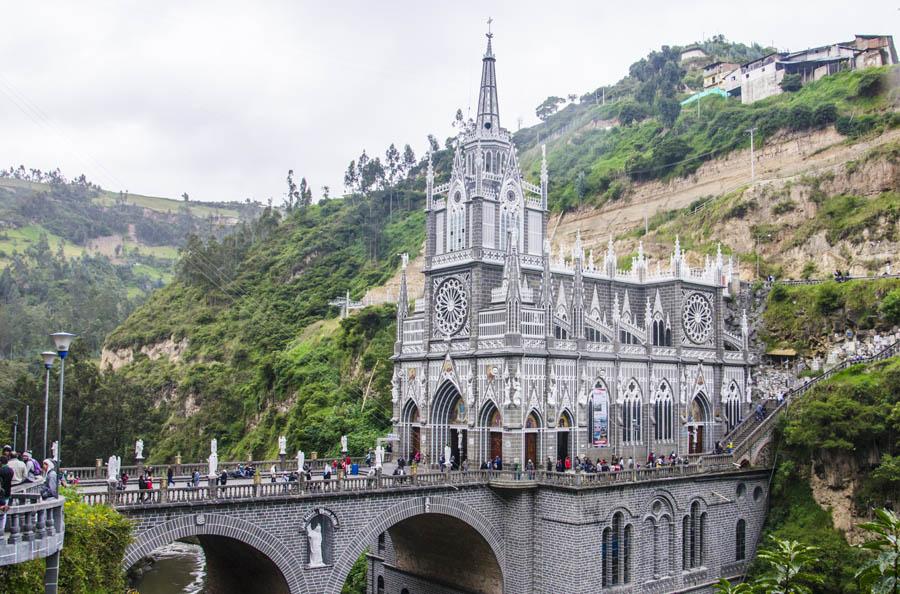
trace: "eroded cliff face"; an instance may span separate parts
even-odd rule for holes
[[[682,215],[641,237],[645,251],[651,258],[667,264],[675,233],[705,243],[719,241],[735,253],[748,254],[757,250],[757,236],[764,236],[758,247],[762,259],[782,267],[785,276],[798,277],[808,261],[816,263],[820,277],[837,268],[859,275],[881,273],[880,265],[900,253],[897,224],[886,217],[846,240],[829,241],[825,231],[818,231],[795,241],[804,224],[821,215],[821,197],[845,194],[870,198],[900,188],[900,161],[896,155],[900,129],[852,145],[831,128],[806,134],[782,134],[768,141],[757,153],[756,182],[750,183],[749,152],[740,150],[701,166],[694,175],[664,183],[657,181],[633,185],[631,194],[623,200],[553,216],[550,222],[554,251],[571,246],[579,232],[586,249],[598,254],[605,252],[608,239],[612,235],[618,255],[636,251],[639,234],[624,235],[630,231],[639,231],[656,214],[691,207],[712,197],[737,192],[748,207],[746,215],[725,218],[708,207],[691,216]],[[747,259],[737,265],[743,279],[755,278],[755,264]]]
[[[172,336],[164,341],[142,346],[138,351],[154,361],[164,357],[174,364],[181,361],[188,346],[188,341],[186,337],[177,342]],[[115,371],[133,362],[135,354],[133,346],[116,349],[102,349],[100,368],[105,371]]]
[[[813,497],[818,505],[831,513],[834,528],[842,532],[850,544],[859,544],[866,540],[869,534],[857,526],[869,519],[859,515],[855,499],[855,494],[864,477],[864,466],[876,463],[878,457],[876,452],[856,453],[834,453],[826,451],[818,454],[813,463],[809,479]]]

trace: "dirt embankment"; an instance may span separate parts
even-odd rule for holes
[[[798,222],[814,215],[816,206],[800,188],[791,191],[790,198],[799,204],[789,215],[772,215],[768,202],[783,199],[778,193],[808,176],[823,176],[832,178],[819,186],[826,195],[849,193],[866,196],[897,188],[900,177],[897,166],[884,160],[872,160],[848,173],[846,163],[862,158],[874,148],[900,140],[900,130],[892,130],[880,136],[850,145],[845,143],[845,138],[831,128],[807,134],[786,134],[769,140],[765,146],[755,151],[756,181],[750,182],[749,149],[735,152],[725,157],[702,165],[694,175],[667,183],[655,182],[636,184],[626,200],[607,204],[600,208],[586,208],[551,218],[550,225],[554,250],[572,245],[579,230],[586,248],[602,254],[610,236],[615,237],[644,226],[645,221],[658,213],[685,208],[703,199],[726,194],[745,187],[744,199],[758,201],[758,208],[744,219],[730,219],[727,225],[715,230],[714,235],[733,250],[740,253],[753,252],[756,239],[750,229],[751,225]],[[862,267],[867,260],[886,259],[897,252],[898,245],[828,245],[823,235],[811,237],[808,244],[800,248],[788,248],[785,243],[771,242],[760,247],[763,257],[771,256],[789,264],[796,261],[797,266],[787,266],[785,273],[796,274],[807,260],[816,259],[821,271],[858,267],[855,272],[864,272]],[[644,244],[651,256],[667,262],[672,245],[655,245],[652,232]],[[617,253],[628,253],[636,248],[637,239],[616,240]],[[753,277],[752,265],[741,271],[745,277]]]

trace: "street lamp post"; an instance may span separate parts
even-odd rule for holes
[[[41,354],[46,372],[45,381],[44,415],[43,428],[43,459],[47,459],[48,431],[49,398],[50,378],[50,371],[57,356],[56,352],[50,351],[46,351]]]
[[[61,470],[61,455],[63,408],[65,359],[67,355],[72,341],[77,335],[65,332],[58,332],[50,335],[54,340],[61,363],[60,371],[58,413],[57,455],[55,463],[56,467]]]
[[[13,432],[13,451],[17,451],[17,437],[18,421],[19,417],[17,413],[14,417],[13,426],[14,431]]]

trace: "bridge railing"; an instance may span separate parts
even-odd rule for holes
[[[725,436],[725,440],[734,442],[733,459],[739,460],[750,452],[754,444],[773,429],[777,419],[793,402],[819,383],[831,378],[836,374],[854,365],[874,362],[896,356],[900,351],[900,343],[895,343],[868,357],[847,360],[805,383],[785,393],[782,401],[769,413],[761,421],[754,416],[749,417],[735,428],[730,434]]]
[[[460,486],[478,484],[530,483],[569,487],[589,487],[629,483],[681,477],[734,469],[731,455],[712,455],[701,457],[697,463],[594,473],[576,472],[557,473],[540,470],[480,470],[431,472],[397,475],[346,476],[340,479],[279,482],[266,482],[258,484],[210,485],[122,491],[87,492],[82,495],[82,500],[90,504],[110,504],[123,507],[172,503],[188,503],[209,500],[240,500],[292,496],[316,496],[332,493],[353,493],[439,486]]]
[[[136,479],[142,469],[154,468],[154,477],[164,479],[168,468],[173,468],[174,480],[183,482],[187,480],[197,471],[205,477],[208,472],[208,463],[204,462],[196,463],[146,464],[142,467],[137,465],[122,465],[121,471]],[[219,463],[218,467],[219,471],[234,471],[240,465],[246,466],[251,465],[266,478],[271,477],[271,466],[275,466],[277,472],[292,472],[297,470],[297,458],[286,458],[283,463],[279,460],[228,461]],[[63,470],[66,474],[71,473],[80,483],[89,484],[100,484],[105,482],[107,478],[106,466],[95,466],[93,467],[67,467]],[[314,460],[308,458],[305,463],[310,467],[310,471],[315,474],[321,473],[326,463],[330,463],[330,458],[318,458]],[[364,457],[351,457],[351,463],[362,467],[365,461]]]
[[[62,545],[65,527],[63,510],[66,498],[61,497],[44,500],[38,494],[26,493],[15,493],[10,496],[9,508],[5,515],[6,521],[0,537],[0,566],[46,557],[58,551]]]

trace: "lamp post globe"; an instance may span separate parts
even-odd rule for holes
[[[60,463],[61,461],[62,431],[63,409],[64,381],[65,359],[68,354],[71,343],[77,335],[67,332],[58,332],[50,335],[54,342],[61,362],[59,386],[57,447],[55,466],[61,473],[62,468]]]
[[[46,373],[45,378],[44,418],[43,425],[43,459],[47,459],[48,428],[49,402],[50,371],[57,357],[57,353],[53,351],[44,351],[41,355]]]
[[[54,341],[57,351],[59,357],[63,359],[67,356],[71,343],[77,335],[66,332],[58,332],[50,335]]]

